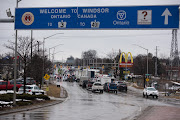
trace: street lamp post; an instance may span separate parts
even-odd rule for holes
[[[145,48],[136,44],[132,44],[139,47],[147,51],[147,75],[148,73],[148,49]]]
[[[42,79],[43,81],[44,71],[44,48],[45,40],[58,34],[65,34],[63,33],[58,33],[54,34],[50,36],[43,38],[43,68],[42,75]]]
[[[54,55],[60,52],[64,52],[63,51],[59,51],[57,52],[52,54],[52,63],[54,63],[54,59]],[[53,76],[54,74],[54,69],[53,70]],[[53,82],[54,80],[54,75],[53,77]],[[54,64],[53,65],[54,68]],[[50,82],[50,81],[49,80],[49,82]],[[49,86],[49,85],[48,84],[48,86]]]
[[[134,44],[132,45],[135,45],[147,51],[147,76],[148,74],[148,49],[145,48],[141,46]],[[145,86],[145,77],[144,79],[144,88]]]
[[[57,47],[61,45],[62,45],[64,44],[59,44],[53,47],[49,48],[49,61],[50,59],[50,49]]]

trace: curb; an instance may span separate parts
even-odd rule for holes
[[[0,116],[3,115],[14,113],[27,111],[41,108],[47,107],[58,104],[64,102],[60,100],[57,101],[55,101],[51,103],[44,105],[38,105],[27,108],[24,108],[20,109],[22,108],[18,109],[19,108],[12,110],[7,110],[3,112],[0,112]]]

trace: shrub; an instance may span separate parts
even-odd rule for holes
[[[36,96],[35,95],[25,94],[19,94],[18,96],[17,94],[17,99],[22,99],[31,100],[35,100],[36,98]]]
[[[36,95],[36,98],[47,100],[51,100],[50,99],[47,95],[41,95],[43,94],[39,95]]]
[[[10,102],[11,100],[10,101],[10,96],[5,94],[1,94],[3,95],[0,95],[0,101]]]
[[[20,106],[24,106],[33,104],[33,102],[29,101],[17,101],[17,105]]]

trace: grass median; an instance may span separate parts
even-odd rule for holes
[[[60,87],[55,86],[57,85],[49,84],[49,91],[46,91],[47,90],[47,86],[45,86],[47,85],[43,86],[43,90],[45,90],[47,94],[49,96],[57,98],[60,98],[60,94],[61,90]]]

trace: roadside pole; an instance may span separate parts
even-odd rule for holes
[[[118,71],[120,71],[120,70],[119,65],[120,67],[119,61],[118,59]],[[120,72],[118,74],[118,80],[120,80]],[[120,48],[119,50],[119,60],[120,58]]]
[[[97,69],[97,56],[96,58],[96,71]]]
[[[15,37],[15,62],[14,66],[15,64],[14,69],[14,89],[13,99],[13,103],[14,107],[16,104],[16,85],[17,71],[17,36],[18,32],[19,31],[15,30],[16,34],[15,32],[16,36]],[[16,0],[16,8],[18,8],[18,2],[20,1]],[[14,17],[14,19],[15,19],[15,18]]]

